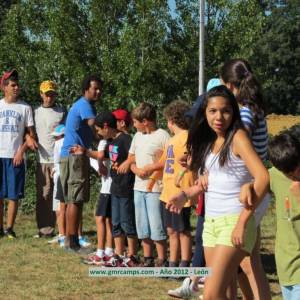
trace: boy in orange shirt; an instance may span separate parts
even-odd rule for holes
[[[163,223],[167,230],[170,246],[170,250],[169,267],[177,267],[179,260],[179,253],[181,253],[180,267],[188,267],[191,259],[191,228],[190,223],[191,201],[188,201],[180,214],[173,213],[166,209],[165,206],[168,200],[173,195],[194,184],[194,179],[192,173],[189,171],[183,171],[181,166],[178,161],[180,157],[182,157],[186,151],[186,144],[188,133],[188,125],[184,116],[190,107],[186,102],[178,100],[171,103],[165,108],[164,113],[168,123],[168,128],[174,135],[169,141],[167,146],[164,150],[163,154],[159,162],[145,166],[144,169],[147,172],[152,172],[158,170],[163,170],[163,177],[162,181],[163,185],[163,189],[160,197],[161,203]],[[180,188],[176,180],[179,173],[181,175]]]

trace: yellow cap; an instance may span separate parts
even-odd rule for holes
[[[47,80],[48,81],[43,81],[40,86],[40,92],[45,93],[49,92],[50,91],[56,92],[56,85],[53,81]]]

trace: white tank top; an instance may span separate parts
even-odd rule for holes
[[[246,183],[252,181],[252,178],[243,160],[242,160],[230,151],[229,159],[222,168],[219,164],[219,154],[210,153],[207,157],[205,165],[209,175],[208,182],[208,189],[205,195],[205,214],[210,217],[223,216],[223,215],[238,214],[242,211],[243,207],[242,203],[240,203],[239,198],[241,186]]]

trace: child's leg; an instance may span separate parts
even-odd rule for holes
[[[8,200],[8,205],[7,222],[7,228],[11,228],[12,229],[14,225],[18,209],[18,201],[16,200]]]
[[[112,227],[112,223],[111,218],[106,218],[106,247],[109,248],[113,249],[113,244]]]
[[[158,193],[145,193],[145,200],[147,216],[149,221],[150,236],[151,240],[155,242],[157,252],[159,261],[163,262],[166,258],[166,234],[163,223],[163,219],[162,217],[160,199],[159,200],[160,194]]]
[[[212,272],[211,276],[207,277],[205,281],[204,296],[204,300],[228,299],[226,295],[226,289],[232,282],[236,273],[238,267],[241,261],[245,256],[246,252],[237,248],[232,247],[228,246],[218,245],[215,247],[204,247],[205,257],[207,267],[210,267]]]
[[[169,263],[172,267],[177,265],[179,260],[179,255],[180,243],[179,234],[178,232],[173,230],[173,228],[169,227],[167,227],[167,231],[169,238],[169,244],[170,252]]]
[[[188,267],[191,259],[191,232],[189,231],[184,231],[179,233],[180,242],[181,252],[181,266],[184,267]]]
[[[153,255],[153,241],[151,239],[147,238],[148,239],[143,239],[142,241],[143,253],[144,257],[152,257]]]
[[[125,236],[123,235],[118,236],[114,237],[115,249],[115,253],[120,256],[123,255],[124,255],[125,249]]]
[[[137,236],[127,236],[128,245],[128,249],[127,253],[128,257],[137,255],[137,244],[138,246],[137,240]]]
[[[65,236],[66,234],[66,204],[64,202],[60,202],[60,209],[61,210],[57,211],[57,221],[59,234]]]
[[[106,218],[102,216],[96,216],[95,219],[96,223],[97,237],[97,249],[102,249],[103,251],[105,247],[106,231],[105,225],[106,223]]]
[[[260,254],[260,229],[258,226],[257,233],[257,237],[255,246],[250,257],[245,257],[241,263],[241,267],[246,275],[248,279],[255,299],[264,299],[268,300],[271,299],[270,287],[264,270],[262,264]],[[243,291],[243,283],[241,288],[244,295],[245,288]]]
[[[115,248],[115,253],[120,256],[120,255],[124,255],[125,245],[125,240],[124,233],[121,226],[121,207],[120,203],[121,198],[114,195],[111,195],[112,223],[112,233],[114,238]]]

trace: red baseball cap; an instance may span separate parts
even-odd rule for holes
[[[18,73],[16,69],[11,69],[13,70],[4,72],[0,80],[0,85],[2,89],[4,81],[8,79],[12,76],[16,77],[18,80]]]
[[[127,110],[123,109],[118,109],[112,112],[112,113],[115,117],[118,120],[122,120],[126,121],[130,124],[132,121],[130,114]]]

